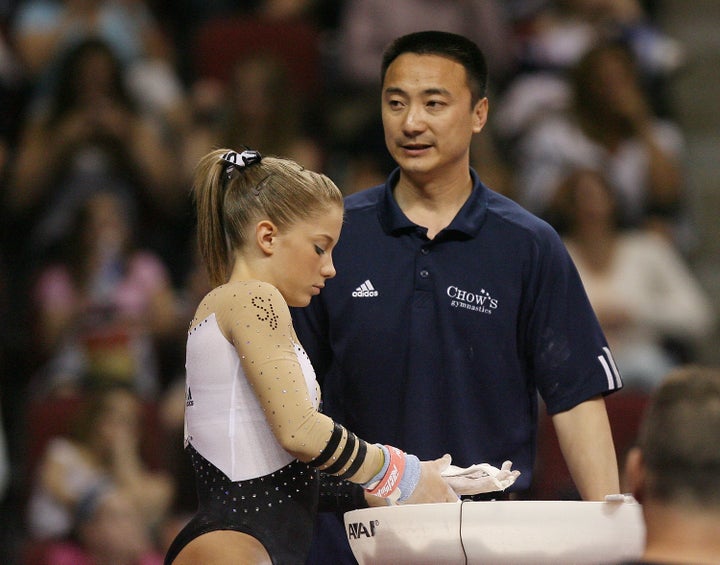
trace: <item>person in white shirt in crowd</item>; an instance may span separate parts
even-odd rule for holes
[[[659,378],[677,364],[694,360],[701,340],[708,337],[716,320],[710,298],[695,276],[686,260],[667,239],[650,229],[629,229],[620,224],[622,203],[601,173],[591,169],[577,169],[566,178],[557,191],[551,210],[550,218],[560,232],[579,272],[589,298],[612,349],[626,385],[649,389],[656,386]]]

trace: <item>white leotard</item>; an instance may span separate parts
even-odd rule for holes
[[[224,336],[218,327],[216,316],[212,313],[190,331],[187,344],[186,378],[185,442],[190,444],[204,457],[216,466],[234,482],[267,475],[290,463],[295,458],[280,446],[272,432],[258,399],[245,375],[236,349]],[[298,363],[302,371],[311,400],[316,408],[319,404],[314,371],[304,350],[299,344],[293,343]]]

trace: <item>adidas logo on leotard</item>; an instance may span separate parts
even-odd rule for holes
[[[369,278],[353,291],[352,296],[355,297],[377,297],[379,294],[372,284]]]
[[[186,395],[186,407],[189,407],[194,406],[194,400],[193,402],[191,391],[189,387],[188,387]]]

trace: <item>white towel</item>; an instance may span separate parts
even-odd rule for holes
[[[511,470],[512,461],[505,461],[500,469],[486,463],[475,464],[465,469],[451,464],[441,473],[453,490],[459,495],[472,495],[491,492],[502,491],[512,485],[520,474],[519,470]]]

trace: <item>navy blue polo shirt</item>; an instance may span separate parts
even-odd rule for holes
[[[465,466],[485,461],[499,467],[508,458],[522,473],[513,489],[528,489],[531,480],[537,427],[538,392],[552,414],[564,411],[596,395],[608,393],[622,386],[607,344],[570,257],[555,230],[511,200],[485,187],[472,170],[473,192],[450,225],[431,239],[399,209],[391,191],[399,175],[398,169],[381,185],[346,197],[345,223],[333,256],[337,274],[307,308],[293,310],[298,334],[314,365],[323,390],[323,411],[367,441],[391,444],[429,460],[450,452],[454,464]]]

